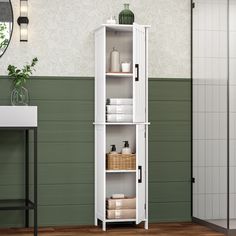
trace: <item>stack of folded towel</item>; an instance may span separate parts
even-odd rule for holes
[[[107,100],[107,104],[106,108],[107,112],[107,122],[132,122],[133,120],[133,99],[126,99],[114,98],[110,98],[108,99]]]

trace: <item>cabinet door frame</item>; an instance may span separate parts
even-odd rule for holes
[[[146,58],[146,34],[146,30],[144,26],[141,26],[135,23],[133,25],[133,121],[136,122],[146,122]]]
[[[106,119],[105,120],[106,108],[106,28],[104,27],[95,32],[95,123],[105,123]]]
[[[106,196],[106,168],[105,170],[106,165],[105,161],[106,151],[106,128],[105,124],[106,92],[106,31],[106,27],[102,27],[95,32],[95,135],[95,147],[94,152],[95,160],[95,175],[94,179],[95,185],[95,215],[95,225],[97,225],[99,219],[105,222],[106,218],[106,206],[105,202]]]
[[[146,125],[144,124],[139,124],[141,125],[136,125],[136,224],[138,224],[145,220],[146,220],[146,212],[147,204],[146,206],[147,198],[147,194],[146,187],[147,181],[146,183],[147,178],[146,161]]]
[[[106,157],[105,159],[106,153],[106,126],[104,125],[96,125],[95,128],[95,224],[97,223],[97,219],[104,221],[106,220],[106,203],[105,205],[106,199]]]

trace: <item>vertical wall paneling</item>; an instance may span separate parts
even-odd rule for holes
[[[193,176],[195,179],[193,186],[193,216],[226,227],[227,209],[227,81],[228,77],[227,70],[227,0],[217,1],[205,0],[207,1],[196,0],[193,12]]]

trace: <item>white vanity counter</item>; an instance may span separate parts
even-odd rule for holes
[[[37,115],[37,106],[0,106],[0,127],[36,127],[38,126]]]

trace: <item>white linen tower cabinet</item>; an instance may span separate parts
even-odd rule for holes
[[[137,224],[144,222],[145,229],[148,229],[148,124],[149,126],[148,117],[148,30],[149,26],[135,24],[131,25],[114,25],[104,24],[95,30],[95,120],[94,124],[95,128],[95,225],[98,225],[99,219],[102,223],[102,227],[105,232],[107,223],[114,222],[134,222]],[[106,199],[117,193],[125,194],[125,196],[132,196],[136,198],[136,214],[135,218],[129,219],[124,218],[120,219],[108,219],[106,215]],[[128,140],[133,153],[136,153],[136,168],[133,170],[106,170],[106,155],[110,150],[110,145],[116,144],[118,153],[120,151],[124,140]],[[107,100],[111,98],[132,99],[132,121],[128,122],[108,122],[106,118],[106,108]],[[110,53],[114,47],[120,52],[120,61],[128,61],[132,64],[130,73],[114,73],[110,72]]]

